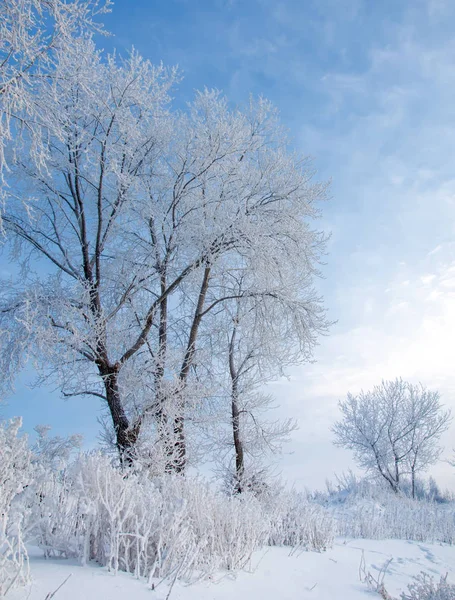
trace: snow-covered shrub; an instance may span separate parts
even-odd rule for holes
[[[401,600],[454,600],[455,596],[455,585],[451,584],[447,581],[447,575],[441,578],[439,582],[435,583],[433,578],[425,573],[422,572],[420,575],[415,578],[415,582],[409,585],[407,593],[401,593]]]
[[[49,432],[52,428],[48,425],[41,425],[34,427],[37,434],[37,438],[32,448],[34,460],[36,463],[53,471],[56,471],[64,469],[75,451],[80,450],[82,443],[82,436],[77,434],[71,435],[64,438],[60,436],[49,436]]]
[[[73,453],[80,448],[81,436],[75,435],[64,438],[57,436],[52,437],[48,435],[50,428],[46,426],[35,427],[38,437],[32,448],[33,480],[24,492],[22,504],[22,509],[27,527],[27,539],[33,538],[34,542],[42,549],[46,557],[51,556],[68,557],[79,557],[81,552],[79,545],[77,531],[80,519],[79,512],[79,495],[75,488],[74,478],[71,477],[69,467]]]
[[[177,576],[188,580],[222,570],[237,570],[246,565],[253,551],[265,545],[283,545],[321,551],[331,544],[334,536],[334,521],[329,511],[308,498],[305,494],[268,488],[261,493],[225,494],[197,477],[176,475],[152,476],[147,470],[123,471],[116,467],[109,456],[98,453],[71,455],[78,445],[76,438],[48,438],[46,428],[40,430],[33,452],[28,449],[26,437],[18,437],[20,420],[0,427],[0,470],[1,548],[3,555],[0,565],[4,590],[13,582],[25,582],[27,563],[22,538],[39,546],[45,555],[77,558],[83,563],[93,560],[115,572],[122,570],[146,578]]]
[[[6,423],[0,423],[0,596],[4,596],[11,589],[28,581],[28,559],[22,536],[22,516],[13,503],[24,491],[31,482],[33,477],[33,470],[31,462],[31,455],[26,436],[19,436],[19,430],[21,426],[21,419],[14,419]]]
[[[184,480],[180,477],[163,479],[163,492],[165,499],[169,495],[185,498],[185,509],[190,522],[197,550],[200,554],[202,561],[197,568],[209,572],[221,568],[235,571],[245,565],[254,551],[267,543],[269,525],[267,517],[260,503],[252,493],[247,493],[229,496],[213,490],[205,483],[199,480]]]
[[[37,477],[33,483],[26,492],[27,526],[27,538],[32,539],[34,543],[42,549],[46,557],[53,556],[68,558],[78,558],[81,554],[81,543],[78,528],[80,524],[80,507],[81,499],[74,489],[74,483],[65,471],[54,472],[41,468],[37,468]]]
[[[386,492],[390,494],[390,488],[383,480],[376,477],[360,477],[350,470],[336,476],[335,484],[331,481],[326,480],[326,492],[312,492],[311,496],[315,498],[318,502],[327,502],[332,504],[335,502],[341,503],[345,502],[347,498],[370,498],[379,494],[382,498]],[[443,504],[455,501],[455,494],[449,490],[441,490],[432,476],[427,479],[419,478],[415,478],[415,499]],[[400,484],[399,497],[404,496],[412,499],[412,485],[409,479],[403,478]]]
[[[371,497],[349,498],[345,503],[334,508],[333,512],[337,522],[337,529],[340,536],[376,539],[390,538],[428,542],[443,542],[451,544],[455,543],[455,506],[451,504],[438,504],[434,502],[420,501],[390,493],[377,493]]]
[[[378,486],[381,490],[385,490],[385,486],[383,482],[376,481],[362,477],[357,476],[351,469],[346,472],[342,472],[340,475],[336,475],[336,482],[334,483],[326,479],[326,485],[327,491],[325,499],[332,503],[336,502],[343,503],[347,498],[351,497],[360,498],[371,497],[372,486],[376,489]]]
[[[323,507],[309,500],[305,494],[294,491],[283,491],[267,504],[267,512],[270,516],[271,524],[269,538],[269,545],[280,545],[304,548],[310,550],[322,551],[331,546],[336,533],[334,520],[330,512]]]
[[[327,493],[311,494],[311,498],[331,511],[337,523],[338,535],[348,537],[378,539],[391,538],[430,542],[445,542],[451,544],[455,543],[455,503],[450,501],[446,494],[444,503],[435,497],[431,500],[427,499],[415,500],[401,493],[397,494],[393,493],[383,484],[375,480],[359,479],[352,472],[337,478],[337,485],[327,484]]]
[[[207,484],[197,479],[172,476],[151,479],[142,474],[125,474],[112,466],[108,458],[99,454],[82,456],[62,474],[54,474],[41,482],[35,494],[35,541],[45,552],[79,557],[83,563],[93,558],[113,571],[124,570],[139,576],[164,577],[178,572],[180,576],[189,578],[193,573],[206,574],[221,569],[237,569],[243,566],[253,551],[267,542],[268,522],[258,501],[251,495],[230,497],[212,490]]]
[[[197,478],[167,475],[159,478],[151,478],[145,473],[125,473],[112,466],[109,458],[100,454],[82,455],[63,471],[44,471],[28,492],[27,500],[33,538],[46,554],[78,557],[83,563],[93,559],[113,571],[123,570],[140,577],[165,577],[175,574],[187,579],[212,573],[221,569],[234,570],[241,568],[247,563],[253,551],[267,544],[291,546],[321,551],[333,542],[334,531],[333,520],[328,511],[295,492],[282,492],[276,496],[258,497],[251,493],[228,495],[215,490],[207,483]]]

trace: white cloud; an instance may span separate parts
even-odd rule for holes
[[[436,275],[432,274],[427,274],[420,277],[420,281],[421,281],[423,285],[427,285],[431,284],[434,279],[435,279]]]

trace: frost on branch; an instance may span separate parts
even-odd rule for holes
[[[81,448],[82,442],[82,436],[75,434],[65,438],[58,436],[49,437],[50,426],[44,425],[40,425],[35,427],[37,438],[32,448],[34,456],[34,461],[38,464],[54,471],[58,471],[64,468],[68,463],[73,453]]]
[[[18,435],[21,424],[21,419],[14,419],[7,423],[0,423],[0,596],[6,595],[9,590],[27,583],[29,577],[28,568],[28,558],[22,535],[24,515],[13,504],[15,500],[19,498],[27,487],[33,480],[33,474],[31,462],[31,452],[28,447],[27,437]]]
[[[384,381],[372,390],[357,395],[349,394],[346,400],[339,403],[342,417],[333,427],[337,445],[353,450],[356,462],[370,474],[376,474],[384,479],[394,492],[398,493],[405,478],[410,477],[412,497],[415,496],[416,475],[436,462],[440,455],[441,449],[438,443],[441,435],[449,426],[451,420],[450,411],[444,410],[441,404],[439,393],[428,390],[421,385],[414,385],[399,379],[392,381]]]
[[[28,151],[37,165],[44,166],[47,152],[45,146],[40,138],[41,133],[36,110],[34,88],[41,77],[53,77],[57,50],[71,53],[74,40],[81,37],[89,36],[94,32],[103,32],[103,26],[97,22],[98,16],[109,11],[110,0],[74,0],[67,2],[60,0],[2,0],[0,7],[0,199],[4,199],[3,190],[5,170],[8,170],[8,164],[15,161],[15,152],[21,150],[22,133],[27,132],[29,142]]]
[[[203,438],[207,447],[207,454],[213,455],[221,476],[225,479],[228,488],[238,493],[246,490],[259,494],[264,493],[271,483],[271,463],[296,426],[295,420],[274,420],[267,414],[275,408],[274,398],[260,389],[265,383],[282,375],[285,367],[301,361],[303,356],[310,357],[311,345],[303,329],[304,325],[298,322],[298,310],[294,310],[291,302],[284,302],[275,294],[262,297],[244,295],[244,290],[249,288],[249,280],[257,274],[228,272],[232,287],[237,290],[237,297],[226,301],[222,310],[217,311],[207,320],[203,329],[204,345],[214,350],[203,354],[204,367],[211,369],[216,401],[212,405],[212,415],[206,419]],[[284,279],[284,268],[282,284],[290,284],[291,277]]]
[[[455,586],[447,581],[447,575],[441,578],[439,582],[435,583],[433,578],[427,574],[423,572],[415,578],[415,582],[411,583],[408,587],[408,591],[401,594],[401,600],[453,600],[455,597]]]
[[[194,446],[194,423],[209,410],[219,391],[216,379],[218,364],[206,359],[216,341],[211,333],[212,315],[226,334],[233,302],[256,303],[257,331],[270,329],[279,355],[280,339],[294,345],[295,362],[309,360],[318,337],[328,326],[321,298],[312,289],[326,236],[313,227],[326,193],[326,185],[312,181],[313,173],[309,162],[290,153],[274,108],[265,99],[252,100],[244,110],[231,110],[226,99],[213,90],[200,91],[185,113],[171,110],[169,92],[177,78],[175,70],[153,65],[134,52],[126,59],[98,54],[89,40],[75,40],[70,53],[56,51],[55,78],[40,81],[35,98],[43,142],[46,146],[46,169],[40,169],[26,152],[10,165],[9,181],[22,183],[10,192],[3,220],[13,258],[22,260],[22,277],[12,291],[1,298],[0,331],[6,341],[1,363],[7,371],[13,357],[19,366],[25,355],[32,357],[41,373],[56,380],[65,397],[89,394],[102,401],[109,415],[115,445],[124,466],[131,465],[145,451],[147,460],[159,456],[165,472],[184,472]],[[27,268],[34,260],[44,266],[38,275]],[[272,344],[260,344],[257,351],[271,356]],[[265,372],[266,359],[256,363]]]

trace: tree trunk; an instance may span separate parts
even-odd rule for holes
[[[174,450],[172,454],[172,463],[167,465],[171,472],[178,473],[184,473],[186,465],[186,445],[184,427],[184,422],[185,420],[183,414],[182,414],[174,419]]]
[[[243,490],[244,464],[244,452],[240,434],[240,417],[238,405],[237,390],[237,382],[234,380],[232,387],[231,405],[232,411],[232,419],[233,435],[235,452],[236,480],[235,491],[240,494]]]
[[[158,358],[158,362],[155,373],[156,407],[155,417],[157,423],[158,439],[164,454],[167,463],[172,453],[170,434],[168,426],[168,421],[167,408],[165,404],[166,400],[166,394],[163,387],[165,367],[167,354],[167,335],[168,313],[168,298],[164,297],[160,305],[159,337]],[[161,293],[163,296],[167,287],[166,274],[166,264],[160,264],[160,269],[161,273],[160,277]]]
[[[397,457],[395,455],[395,472],[394,491],[396,493],[400,492],[399,491],[400,474],[399,467],[399,461]]]
[[[139,435],[140,427],[140,421],[133,427],[131,427],[122,405],[118,383],[118,367],[112,366],[100,365],[99,368],[105,387],[106,397],[110,412],[116,436],[116,443],[122,466],[131,466],[136,457],[135,450],[135,446]]]
[[[229,371],[231,379],[231,410],[233,434],[235,453],[236,477],[235,492],[240,494],[243,490],[244,468],[244,452],[243,445],[240,434],[240,415],[238,403],[238,373],[235,364],[235,342],[237,326],[234,320],[234,326],[231,337],[229,347]]]
[[[174,419],[173,429],[174,437],[174,445],[171,459],[166,466],[166,471],[180,473],[184,473],[186,466],[185,413],[185,402],[184,395],[188,377],[193,361],[196,349],[196,342],[199,328],[203,313],[204,304],[209,284],[211,269],[211,265],[206,265],[204,272],[198,299],[189,336],[186,350],[179,376],[179,387],[176,398],[177,415]]]

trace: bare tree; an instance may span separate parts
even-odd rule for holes
[[[56,77],[41,81],[35,97],[46,154],[46,169],[38,169],[28,152],[17,155],[9,176],[8,200],[4,220],[14,258],[22,259],[22,275],[11,293],[2,297],[3,371],[11,376],[25,356],[32,356],[45,376],[57,378],[65,396],[92,394],[106,402],[121,456],[132,460],[141,433],[154,427],[169,469],[183,472],[187,459],[185,424],[202,348],[199,343],[205,321],[226,302],[238,298],[271,298],[294,311],[301,323],[302,346],[312,344],[326,323],[322,302],[299,283],[313,280],[325,237],[310,227],[311,220],[319,215],[317,203],[326,196],[326,185],[311,183],[312,173],[306,164],[287,152],[286,143],[273,108],[264,100],[253,101],[245,111],[231,110],[218,92],[200,92],[186,113],[171,112],[167,107],[169,90],[177,73],[150,64],[135,53],[123,61],[111,56],[104,60],[86,40],[74,44],[71,52],[57,52]],[[253,274],[241,293],[233,286],[226,273],[233,270]],[[281,285],[285,272],[294,272],[293,284]],[[39,272],[33,272],[31,259],[39,261]]]
[[[450,421],[450,411],[443,410],[438,392],[429,391],[421,385],[414,385],[399,379],[393,381],[386,381],[367,392],[361,392],[356,396],[348,394],[347,399],[339,404],[343,418],[333,426],[336,445],[353,450],[356,461],[363,468],[384,478],[388,483],[394,492],[399,492],[402,476],[411,476],[413,498],[415,494],[416,474],[425,470],[439,458],[441,451],[438,442],[441,435],[448,428]]]

